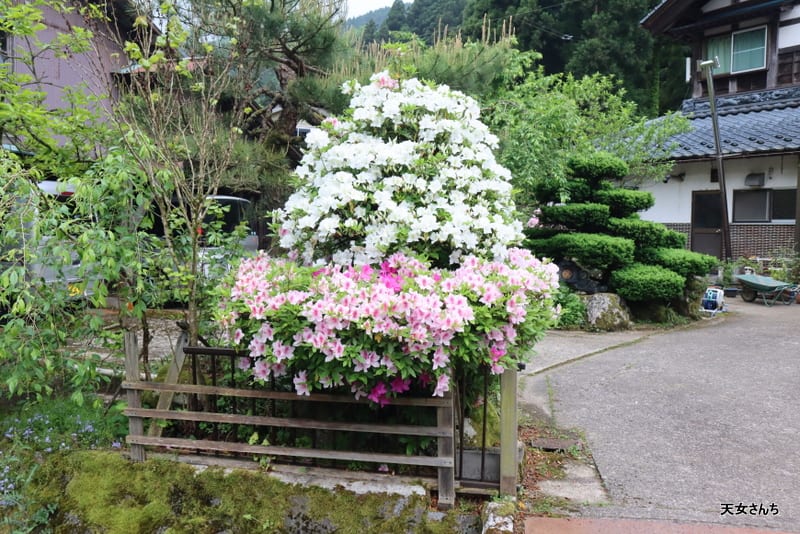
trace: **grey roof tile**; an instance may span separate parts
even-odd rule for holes
[[[722,153],[727,156],[793,152],[800,152],[800,98],[790,98],[764,101],[746,101],[737,105],[729,102],[718,107],[718,114]],[[691,130],[675,136],[670,140],[677,143],[671,154],[675,160],[702,159],[716,156],[712,121],[710,111],[706,101],[695,107],[683,105],[689,119]]]

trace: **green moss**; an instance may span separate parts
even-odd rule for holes
[[[116,453],[85,451],[48,457],[26,491],[39,502],[52,503],[56,511],[49,526],[55,531],[91,531],[113,533],[149,533],[164,529],[174,533],[257,532],[380,532],[384,533],[417,532],[444,533],[458,531],[459,513],[455,510],[436,520],[428,517],[428,499],[423,496],[404,497],[381,494],[358,495],[344,490],[329,491],[321,488],[287,484],[256,471],[235,470],[228,472],[212,467],[199,473],[190,466],[167,460],[152,460],[134,464]]]

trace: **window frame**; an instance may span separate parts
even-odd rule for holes
[[[707,56],[711,59],[710,44],[714,41],[727,41],[722,48],[726,50],[727,58],[720,58],[721,67],[727,64],[727,70],[715,70],[714,75],[727,76],[751,72],[761,71],[767,69],[767,49],[769,45],[768,24],[756,26],[705,37],[705,51]],[[734,64],[734,45],[737,35],[757,31],[763,30],[763,53],[761,65],[753,68],[736,70]]]
[[[776,218],[774,212],[774,196],[776,191],[787,192],[796,197],[797,192],[797,188],[778,188],[772,189],[758,188],[756,189],[737,189],[733,191],[732,205],[733,209],[732,218],[732,223],[743,224],[785,223],[797,222],[795,218],[788,219],[782,218]],[[763,207],[765,218],[740,218],[737,212],[737,197],[741,198],[742,195],[749,194],[766,194],[765,203]]]
[[[767,25],[762,25],[731,32],[731,39],[730,74],[737,74],[762,70],[767,68],[768,29]],[[747,33],[756,31],[759,30],[763,30],[763,50],[761,66],[747,69],[735,70],[734,59],[734,43],[737,34]]]

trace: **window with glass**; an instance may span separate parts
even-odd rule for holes
[[[749,29],[709,38],[706,44],[707,58],[718,58],[720,66],[714,69],[715,74],[727,74],[762,69],[766,67],[766,42],[767,30],[766,26]]]
[[[796,189],[757,189],[755,190],[737,190],[733,192],[733,221],[742,223],[749,222],[769,222],[777,220],[796,220]]]

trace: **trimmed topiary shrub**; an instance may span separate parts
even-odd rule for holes
[[[685,234],[672,230],[668,230],[664,236],[664,240],[661,246],[665,248],[672,248],[685,249],[687,244],[687,237]]]
[[[662,224],[635,218],[612,218],[609,219],[608,226],[609,233],[630,239],[634,241],[637,248],[656,247],[666,247],[668,243],[672,238],[669,234],[674,232],[668,229]]]
[[[631,302],[666,301],[677,298],[683,294],[685,279],[677,273],[660,266],[654,265],[635,264],[616,271],[611,275],[610,284],[620,296]]]
[[[569,166],[574,176],[592,182],[597,183],[601,180],[618,180],[626,176],[629,171],[628,165],[621,159],[607,152],[592,152],[594,153],[582,154],[574,157],[569,161]]]
[[[573,259],[585,269],[595,269],[604,270],[621,267],[631,264],[634,260],[634,242],[629,239],[601,234],[571,233],[562,233],[545,240],[529,240],[526,244],[537,254],[566,259]]]
[[[545,225],[564,226],[580,232],[590,232],[597,231],[606,227],[609,219],[609,208],[607,205],[592,203],[579,204],[572,203],[563,205],[547,206],[543,206],[541,210],[540,223]]]
[[[703,276],[709,273],[711,269],[719,263],[718,259],[712,256],[683,249],[669,248],[648,248],[641,251],[637,256],[638,261],[659,265],[677,273],[686,278],[693,276]]]
[[[621,218],[629,217],[638,212],[651,208],[654,204],[655,200],[653,194],[649,192],[623,189],[598,190],[595,195],[595,201],[608,205],[610,209],[611,216]]]

